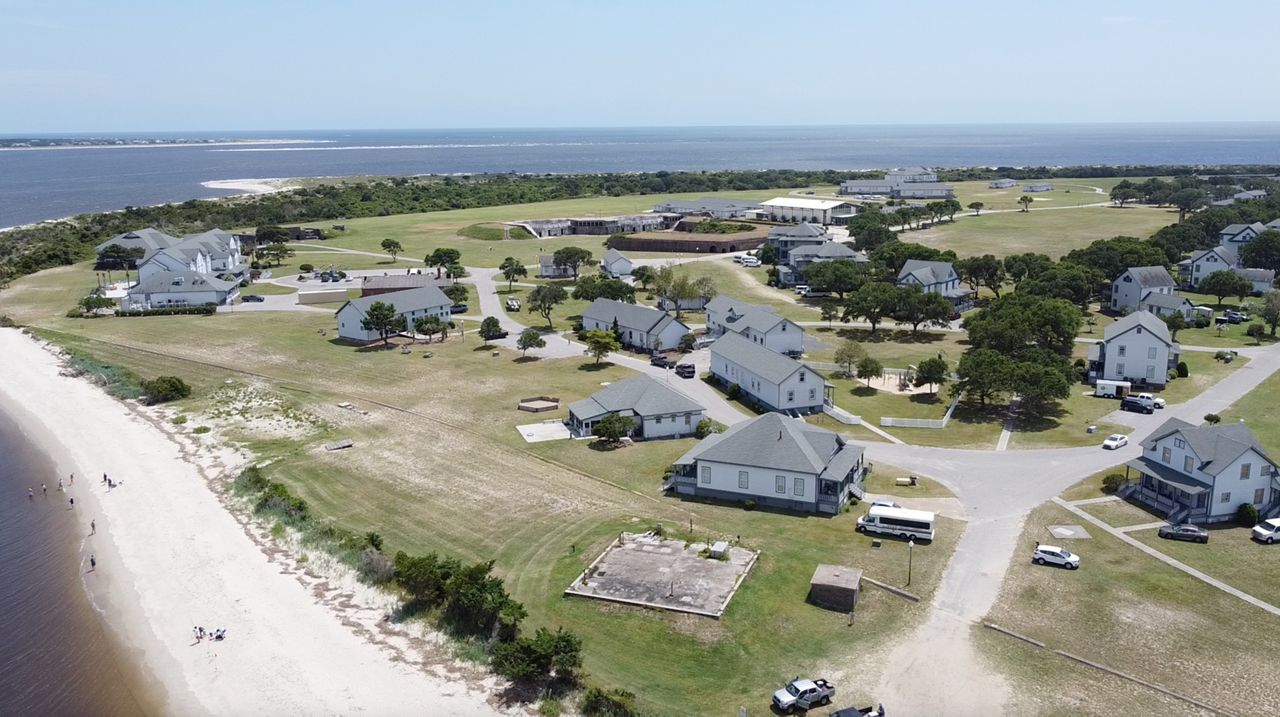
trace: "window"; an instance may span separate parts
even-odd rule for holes
[[[655,425],[660,425],[662,422],[662,416],[658,416],[654,418]]]
[[[1125,371],[1125,363],[1117,363],[1116,365],[1117,375],[1123,376]]]
[[[1185,456],[1183,462],[1183,472],[1187,474],[1191,474],[1195,471],[1194,461],[1191,456]]]
[[[803,477],[796,477],[793,481],[793,493],[797,496],[804,496],[804,491],[805,481]]]
[[[1171,459],[1171,448],[1167,447],[1163,447],[1162,452],[1161,461],[1166,464],[1170,463]]]
[[[1265,495],[1265,489],[1261,488],[1256,489],[1254,493],[1253,504],[1259,505],[1264,503]]]
[[[1157,359],[1157,347],[1148,347],[1148,359]]]
[[[1130,275],[1126,274],[1123,278],[1123,281],[1127,283],[1131,283],[1132,279]]]
[[[738,488],[745,490],[749,488],[749,471],[738,471]]]
[[[811,388],[809,391],[808,397],[810,401],[816,400],[816,389]]]
[[[1245,480],[1250,477],[1251,467],[1251,463],[1246,463],[1241,465],[1240,470],[1240,479]]]
[[[1154,379],[1155,375],[1155,367],[1149,364],[1146,368],[1146,379],[1149,383]]]
[[[775,492],[779,494],[785,494],[786,490],[786,477],[782,475],[777,475],[775,478]]]
[[[704,484],[711,484],[711,466],[702,466],[700,470],[701,470],[701,482]]]
[[[787,395],[787,402],[794,402],[794,397],[795,393],[794,390],[788,390]]]
[[[1180,449],[1185,448],[1185,441],[1180,438],[1175,438],[1174,443],[1175,447]]]
[[[685,414],[684,418],[684,422],[686,426],[692,425],[691,424],[691,414]]]
[[[1126,356],[1126,345],[1118,345],[1118,357],[1122,358]]]
[[[805,379],[806,375],[804,371],[801,371],[799,375],[799,381],[801,382],[805,382]]]
[[[1230,500],[1231,492],[1225,492],[1220,495],[1220,503],[1228,503]]]

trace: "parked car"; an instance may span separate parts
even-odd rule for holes
[[[1272,544],[1280,539],[1280,518],[1275,518],[1263,521],[1254,526],[1252,530],[1252,537],[1267,544]]]
[[[693,364],[685,363],[676,365],[675,372],[680,378],[691,379],[696,377],[696,368]]]
[[[1242,323],[1248,320],[1248,315],[1244,313],[1232,310],[1224,311],[1224,317],[1232,324],[1237,324]]]
[[[741,264],[746,257],[743,255],[733,255],[733,262]]]
[[[1150,393],[1139,393],[1135,396],[1141,400],[1151,401],[1155,409],[1162,409],[1166,407],[1166,401],[1164,398],[1155,396]]]
[[[242,302],[256,303],[260,303],[264,301],[264,297],[260,295],[254,295],[250,294],[242,297]]]
[[[1115,450],[1128,445],[1128,439],[1126,435],[1120,434],[1112,434],[1105,439],[1102,444],[1102,448],[1109,450]]]
[[[876,506],[894,508],[902,508],[902,506],[894,501],[882,499],[872,501],[871,506],[875,507]]]
[[[833,712],[829,713],[828,717],[885,717],[886,713],[883,704],[876,706],[870,706],[861,708],[853,707],[846,708]]]
[[[452,314],[465,313],[468,309],[468,305],[464,303],[460,303],[450,306],[450,313]]]
[[[1074,570],[1080,567],[1080,557],[1060,547],[1044,545],[1037,545],[1033,554],[1033,562],[1038,565],[1052,564]]]
[[[806,710],[818,705],[824,705],[829,704],[836,690],[826,679],[807,679],[795,678],[783,688],[775,692],[772,698],[772,702],[776,708],[785,713],[790,714],[798,709]]]
[[[1169,525],[1161,526],[1158,530],[1158,536],[1162,538],[1173,540],[1182,540],[1191,542],[1206,543],[1210,540],[1208,530],[1190,523],[1186,523],[1178,525]]]
[[[522,305],[519,299],[511,298],[508,298],[505,303],[506,310],[511,311],[520,311]]]
[[[657,354],[652,357],[650,362],[652,366],[663,368],[672,368],[676,366],[676,362],[661,354]]]
[[[761,263],[759,259],[752,257],[744,257],[742,261],[742,265],[746,267],[752,267],[752,268],[761,266]]]
[[[1120,409],[1124,411],[1128,411],[1149,414],[1153,414],[1155,410],[1154,402],[1144,401],[1136,397],[1131,396],[1123,399],[1121,403]]]
[[[803,296],[807,293],[810,287],[807,285],[801,284],[793,287],[794,293],[798,295]]]

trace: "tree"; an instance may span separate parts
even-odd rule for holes
[[[973,211],[975,217],[980,216],[980,212],[985,206],[984,202],[979,201],[975,201],[967,205],[967,208]]]
[[[528,296],[527,306],[529,312],[538,314],[548,321],[548,330],[555,328],[550,317],[556,306],[568,299],[568,294],[563,287],[553,284],[544,284],[534,288]]]
[[[495,671],[517,682],[529,683],[554,677],[560,680],[571,681],[581,664],[581,639],[559,627],[554,633],[545,628],[538,628],[532,638],[520,637],[514,640],[495,643],[491,652],[491,661]]]
[[[508,292],[512,289],[514,281],[518,278],[526,277],[528,273],[527,268],[520,262],[513,257],[506,257],[498,268],[504,277],[508,282]]]
[[[1084,248],[1073,250],[1063,258],[1063,262],[1089,267],[1097,271],[1105,281],[1113,280],[1130,267],[1153,266],[1164,266],[1167,262],[1167,257],[1163,249],[1150,242],[1127,236],[1118,236],[1110,239],[1096,240]]]
[[[1202,207],[1207,203],[1207,194],[1202,190],[1189,187],[1174,192],[1169,198],[1169,202],[1179,209],[1179,223],[1185,220],[1186,214]]]
[[[1017,200],[1021,207],[1021,212],[1029,212],[1029,206],[1033,203],[1034,199],[1027,195],[1023,195]]]
[[[855,231],[851,230],[850,234],[854,237],[854,248],[863,251],[872,251],[888,242],[893,241],[897,238],[897,234],[888,227],[882,224],[873,224]]]
[[[483,319],[480,325],[478,332],[481,338],[487,343],[501,337],[505,333],[501,327],[498,318],[490,316]]]
[[[967,317],[965,322],[971,347],[991,349],[1004,356],[1019,357],[1032,348],[1040,348],[1064,356],[1069,356],[1074,348],[1081,320],[1079,310],[1067,301],[1026,294],[1020,292],[993,300],[988,306]]]
[[[452,284],[442,288],[441,292],[455,304],[461,304],[466,302],[469,296],[469,292],[465,284]]]
[[[946,214],[949,221],[954,221],[954,215],[963,208],[959,201],[953,198],[948,198],[941,203],[941,208]]]
[[[1040,415],[1060,401],[1070,397],[1070,385],[1063,373],[1053,367],[1033,362],[1020,362],[1013,365],[1010,375],[1010,386],[1015,388],[1021,399],[1020,410],[1036,415]]]
[[[1270,335],[1275,338],[1278,324],[1280,326],[1280,291],[1274,290],[1268,290],[1263,297],[1263,303],[1259,310],[1259,317],[1270,327]]]
[[[655,273],[654,269],[647,265],[639,265],[632,269],[631,275],[635,283],[640,285],[643,290],[647,290],[649,285],[654,282]]]
[[[1110,199],[1114,202],[1122,209],[1126,202],[1137,200],[1141,195],[1133,183],[1126,179],[1116,184],[1110,191]]]
[[[979,401],[980,405],[985,405],[1007,390],[1010,385],[1013,367],[1012,362],[1008,357],[996,350],[984,348],[978,348],[966,352],[960,359],[956,372],[959,380],[953,389]]]
[[[945,326],[953,310],[952,303],[938,293],[925,292],[915,287],[905,287],[898,290],[898,298],[893,314],[895,322],[912,325],[912,334],[918,334],[920,326],[926,323],[937,326]]]
[[[141,247],[127,247],[117,244],[111,244],[98,253],[94,269],[103,270],[129,270],[136,269],[137,262],[145,256],[145,250]]]
[[[1214,295],[1217,299],[1217,304],[1221,305],[1225,297],[1229,295],[1237,296],[1242,298],[1252,290],[1252,284],[1243,277],[1230,270],[1221,270],[1209,274],[1198,283],[1197,290],[1203,293]]]
[[[1046,255],[1028,252],[1026,253],[1007,256],[1003,261],[1005,272],[1016,288],[1024,279],[1033,278],[1050,268],[1053,264],[1053,260]]]
[[[950,368],[946,360],[940,357],[927,358],[918,363],[916,367],[914,382],[914,386],[930,385],[930,393],[936,393],[938,388],[949,379]]]
[[[423,316],[415,319],[413,326],[415,334],[427,336],[427,342],[430,343],[435,335],[444,331],[444,324],[438,316]]]
[[[394,557],[395,581],[407,593],[411,605],[420,608],[430,607],[439,603],[445,598],[446,585],[453,575],[461,566],[456,559],[441,559],[435,552],[422,556],[411,556],[400,550]]]
[[[1266,333],[1266,327],[1261,322],[1253,322],[1246,328],[1246,335],[1254,339],[1257,344],[1261,345],[1261,339]]]
[[[526,328],[519,336],[517,340],[516,347],[521,350],[522,356],[526,356],[527,350],[535,348],[545,348],[546,342],[536,329]]]
[[[455,282],[459,278],[465,277],[467,274],[465,267],[458,263],[452,263],[444,267],[444,271],[447,278]]]
[[[255,234],[255,242],[258,246],[269,244],[286,242],[291,239],[291,234],[288,229],[275,225],[265,225],[256,227]]]
[[[602,359],[611,352],[620,351],[622,347],[620,342],[613,332],[602,329],[592,329],[583,333],[581,337],[587,348],[583,352],[595,357],[595,364],[599,365]]]
[[[992,254],[986,254],[981,256],[973,256],[959,261],[957,267],[965,277],[965,281],[969,284],[971,289],[976,290],[980,285],[991,289],[998,298],[1006,276],[1003,262]]]
[[[844,321],[862,318],[871,324],[872,334],[876,332],[882,318],[891,314],[896,307],[899,296],[898,287],[885,282],[870,282],[865,284],[847,298],[844,305]]]
[[[835,300],[829,298],[819,301],[820,318],[828,322],[828,328],[831,328],[832,322],[836,319],[840,317],[842,310],[841,304]]]
[[[856,376],[869,384],[871,378],[882,378],[884,374],[884,368],[882,363],[878,360],[869,356],[865,356],[857,362],[856,369]]]
[[[765,244],[758,249],[756,253],[756,258],[760,261],[762,265],[777,265],[779,258],[778,248],[770,244]]]
[[[1163,319],[1170,332],[1171,339],[1176,341],[1178,332],[1188,326],[1184,315],[1180,312],[1175,312],[1163,317]]]
[[[617,444],[625,437],[631,434],[635,427],[635,421],[629,417],[622,416],[616,413],[610,413],[596,423],[592,430],[592,434],[603,441],[610,444]]]
[[[427,266],[436,268],[436,275],[437,279],[441,277],[441,273],[444,267],[454,264],[460,263],[461,258],[461,254],[459,250],[452,248],[446,247],[444,248],[438,248],[424,258],[424,262]]]
[[[375,301],[365,310],[365,317],[360,321],[364,331],[377,333],[386,345],[390,335],[405,329],[405,321],[403,316],[397,314],[394,304],[379,301]]]
[[[576,281],[579,275],[580,268],[592,264],[592,252],[580,247],[569,246],[556,250],[553,254],[553,262],[556,267],[570,268]]]
[[[1220,415],[1213,413],[1207,413],[1203,418],[1204,422],[1213,425],[1220,423],[1221,419]]]
[[[855,375],[855,366],[859,361],[867,356],[865,349],[858,343],[848,338],[835,350],[834,361],[837,365],[843,366],[845,375],[851,377]]]
[[[1094,270],[1083,266],[1064,262],[1052,266],[1034,278],[1025,280],[1017,286],[1016,292],[1021,295],[1030,295],[1070,301],[1084,310],[1088,309],[1089,303],[1099,282],[1100,275]]]
[[[501,619],[508,625],[522,616],[523,608],[519,603],[512,600],[505,590],[502,580],[491,575],[493,560],[462,567],[454,571],[445,584],[446,605],[445,616],[448,621],[462,630],[471,634],[488,636]]]
[[[676,273],[670,266],[660,268],[655,284],[655,292],[675,308],[677,320],[682,317],[682,313],[689,302],[700,299],[705,303],[718,294],[713,279],[708,276],[693,279],[685,272]]]
[[[856,262],[846,259],[839,259],[828,261],[816,262],[805,268],[805,278],[813,289],[820,292],[828,292],[835,293],[839,299],[843,300],[848,292],[854,291],[866,281],[866,271]]]
[[[592,275],[581,278],[574,287],[571,297],[577,300],[593,301],[597,298],[608,298],[630,304],[635,304],[635,288],[631,285],[622,280],[609,278],[602,275]]]
[[[1252,240],[1245,244],[1240,253],[1242,265],[1252,268],[1267,269],[1280,272],[1280,231],[1270,229],[1260,233]]]
[[[273,262],[279,266],[285,258],[291,257],[295,254],[294,250],[284,243],[277,242],[263,246],[259,246],[256,250],[257,255],[269,263]]]
[[[397,240],[390,238],[384,238],[380,245],[383,251],[391,256],[393,264],[397,260],[397,256],[403,249],[401,243]]]
[[[83,312],[96,315],[97,310],[112,308],[115,306],[115,301],[106,297],[95,294],[89,294],[81,299],[78,303],[79,307]]]
[[[147,404],[151,405],[186,398],[191,395],[191,387],[180,378],[175,376],[160,376],[151,380],[145,380],[140,383],[140,387],[145,396]]]

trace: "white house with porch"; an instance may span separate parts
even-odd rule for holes
[[[834,386],[808,366],[751,340],[737,333],[728,332],[710,345],[710,374],[725,387],[737,384],[742,393],[769,410],[797,414],[807,414],[823,411],[823,406],[833,402]]]
[[[174,271],[152,271],[131,288],[121,302],[122,308],[128,310],[138,310],[200,306],[205,304],[226,305],[234,303],[239,291],[238,282],[224,281],[211,275],[187,270]]]
[[[942,295],[957,307],[968,304],[973,292],[960,286],[960,279],[952,263],[948,262],[908,259],[899,272],[895,284],[900,287],[916,286],[926,293],[936,293]]]
[[[1180,348],[1171,338],[1168,327],[1162,319],[1147,311],[1136,311],[1107,326],[1101,343],[1089,347],[1090,370],[1093,377],[1112,381],[1129,381],[1136,384],[1163,386],[1168,382],[1168,372],[1177,366]]]
[[[450,309],[452,302],[436,285],[366,296],[347,301],[336,312],[339,337],[353,342],[368,343],[382,338],[378,332],[364,329],[363,322],[370,307],[376,302],[393,305],[397,316],[405,319],[405,330],[412,331],[415,320],[432,315],[446,323],[450,320]]]
[[[596,298],[582,314],[583,330],[599,329],[616,332],[621,343],[625,346],[651,351],[677,348],[684,336],[691,333],[689,327],[663,311],[639,305],[629,304],[606,298]]]
[[[639,439],[673,438],[693,435],[703,416],[704,408],[674,388],[644,373],[611,384],[588,397],[570,404],[567,424],[574,435],[589,436],[597,423],[608,415],[615,414],[630,418],[636,423],[630,436]]]
[[[1174,418],[1167,421],[1142,442],[1143,454],[1125,464],[1125,474],[1130,482],[1122,491],[1123,495],[1150,508],[1173,522],[1217,523],[1234,520],[1242,504],[1251,504],[1264,516],[1280,513],[1280,468],[1244,422],[1199,426]]]
[[[793,321],[777,315],[771,306],[757,305],[720,295],[706,304],[707,317],[706,332],[709,337],[718,337],[728,333],[735,333],[776,353],[791,355],[798,355],[803,352],[804,329]]]

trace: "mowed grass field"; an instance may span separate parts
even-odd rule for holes
[[[1074,249],[1086,246],[1093,241],[1123,235],[1147,238],[1160,228],[1176,221],[1177,213],[1164,208],[1129,206],[1122,209],[1111,207],[1088,207],[1040,211],[985,214],[977,217],[957,215],[954,222],[944,223],[928,229],[902,233],[902,240],[955,251],[961,257],[990,253],[999,257],[1026,252],[1037,252],[1057,258]]]
[[[177,374],[195,386],[195,397],[176,406],[191,416],[189,427],[212,425],[211,439],[241,442],[271,464],[267,472],[306,499],[316,512],[356,532],[378,531],[391,551],[438,551],[470,560],[495,559],[497,572],[530,612],[529,627],[561,625],[585,637],[585,669],[602,683],[635,691],[649,714],[686,715],[690,704],[765,703],[769,692],[797,673],[821,672],[844,682],[848,699],[873,700],[856,678],[875,667],[873,656],[887,640],[921,620],[963,524],[943,519],[939,541],[915,551],[912,588],[925,598],[917,605],[871,588],[863,594],[857,626],[849,627],[846,616],[807,605],[808,578],[819,561],[858,565],[873,577],[897,584],[904,582],[905,546],[893,543],[877,549],[853,530],[857,511],[830,518],[805,517],[662,497],[658,489],[665,468],[694,442],[690,440],[649,442],[613,451],[597,451],[585,440],[526,445],[515,426],[565,416],[567,411],[536,415],[516,411],[518,398],[539,394],[560,396],[563,406],[633,372],[613,365],[594,368],[587,357],[552,360],[521,360],[517,352],[501,350],[495,358],[473,333],[411,350],[357,349],[333,341],[334,317],[318,313],[231,313],[205,317],[68,319],[64,311],[93,281],[92,270],[83,264],[26,277],[0,295],[0,310],[51,338],[147,376]],[[762,553],[722,620],[695,618],[564,597],[562,591],[620,530],[644,530],[658,523],[688,531],[696,538],[732,538]],[[277,397],[292,411],[314,417],[316,427],[296,435],[275,435],[236,417],[213,419],[208,414],[226,381]],[[321,445],[343,437],[356,442],[348,451],[329,453]],[[348,400],[367,414],[335,407]]]
[[[987,180],[953,183],[957,200],[966,208],[971,202],[981,202],[985,205],[981,211],[1019,210],[1018,199],[1025,194],[1034,198],[1033,208],[1051,207],[1069,207],[1110,201],[1109,191],[1124,178],[1065,178],[1067,179],[1025,180],[1019,181],[1016,186],[1006,189],[991,189]],[[1053,186],[1053,190],[1046,192],[1025,192],[1023,187],[1033,183],[1047,183]],[[1147,178],[1129,178],[1134,183],[1140,183]]]

